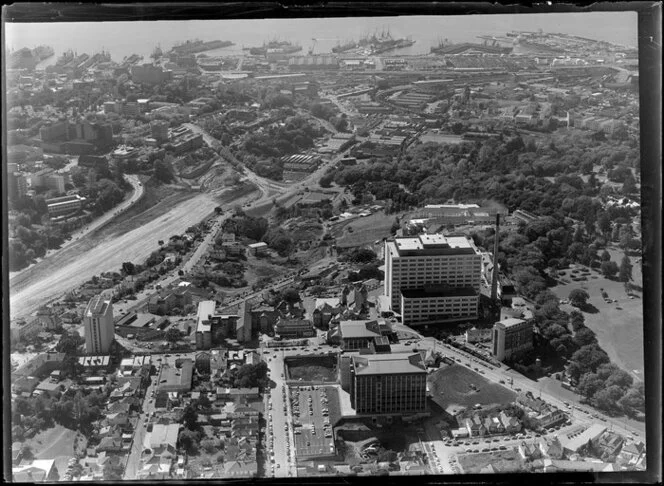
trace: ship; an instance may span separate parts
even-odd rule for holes
[[[229,47],[235,45],[233,42],[229,41],[215,40],[205,42],[197,39],[195,40],[189,40],[172,48],[172,52],[179,55],[191,54],[217,49]]]
[[[385,31],[382,31],[380,35],[375,33],[372,35],[367,35],[360,39],[357,44],[357,47],[366,49],[372,54],[378,54],[397,49],[409,47],[416,43],[410,37],[404,38],[394,39],[389,30]]]
[[[163,56],[163,52],[160,46],[161,45],[157,45],[153,51],[150,57],[155,60],[156,60],[162,57]]]
[[[343,53],[357,48],[360,45],[355,41],[348,41],[343,44],[339,44],[331,49],[333,53]]]
[[[260,47],[253,47],[248,50],[251,55],[260,55],[264,56],[270,54],[290,54],[301,51],[302,47],[298,45],[293,44],[287,41],[281,41],[273,40],[265,44],[265,43]]]

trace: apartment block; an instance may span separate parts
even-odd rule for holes
[[[89,354],[108,354],[110,350],[111,345],[114,340],[114,329],[113,310],[111,297],[100,294],[91,299],[85,311],[83,319],[86,353]]]

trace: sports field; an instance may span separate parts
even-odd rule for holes
[[[516,394],[504,386],[490,382],[479,374],[461,365],[454,364],[443,368],[429,375],[428,382],[433,401],[446,411],[453,409],[466,408],[472,407],[477,404],[488,405],[509,403],[515,400]]]

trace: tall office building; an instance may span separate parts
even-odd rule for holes
[[[465,236],[446,236],[438,234],[424,234],[414,237],[398,237],[385,242],[385,268],[384,291],[390,302],[392,311],[401,314],[403,323],[411,325],[477,318],[482,267],[480,252],[471,239]]]
[[[351,357],[350,368],[350,392],[351,404],[358,414],[388,414],[421,413],[426,411],[426,384],[427,372],[420,353],[395,353],[391,354],[359,355]]]
[[[86,349],[86,354],[106,354],[110,352],[111,345],[114,340],[114,326],[112,302],[111,297],[100,294],[91,299],[85,311],[83,319]]]
[[[533,348],[533,323],[527,320],[512,318],[508,318],[494,324],[492,336],[492,351],[494,356],[500,361],[507,359],[513,356],[527,351]]]

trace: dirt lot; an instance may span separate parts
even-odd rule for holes
[[[571,271],[575,269],[580,270],[582,266],[574,266],[565,272],[565,277],[570,283],[557,285],[551,289],[554,293],[562,299],[568,298],[570,292],[577,287],[586,290],[590,296],[589,302],[598,312],[583,312],[585,319],[585,324],[596,333],[599,345],[606,351],[613,362],[639,379],[643,379],[644,359],[643,342],[644,344],[643,323],[642,292],[633,292],[635,298],[630,300],[625,291],[623,283],[605,278],[599,272],[592,270],[588,279],[577,282],[570,280],[570,275],[581,275],[580,271],[575,274]],[[638,286],[642,285],[641,269],[635,258],[631,258],[633,266],[633,283]],[[615,249],[608,249],[613,261],[620,263],[622,256],[622,252]],[[616,299],[616,303],[606,303],[602,297],[600,289],[604,289],[611,300]],[[568,312],[574,309],[571,305],[562,305],[562,309]]]
[[[292,380],[315,381],[324,381],[335,382],[337,377],[336,374],[336,365],[334,357],[303,357],[301,358],[288,358],[285,363],[287,368],[288,378]]]
[[[471,370],[462,365],[455,364],[443,368],[429,375],[428,381],[434,402],[447,411],[452,408],[467,408],[478,404],[485,405],[502,404],[512,402],[516,397],[515,393],[501,385],[493,383]],[[471,383],[476,389],[471,388]]]

